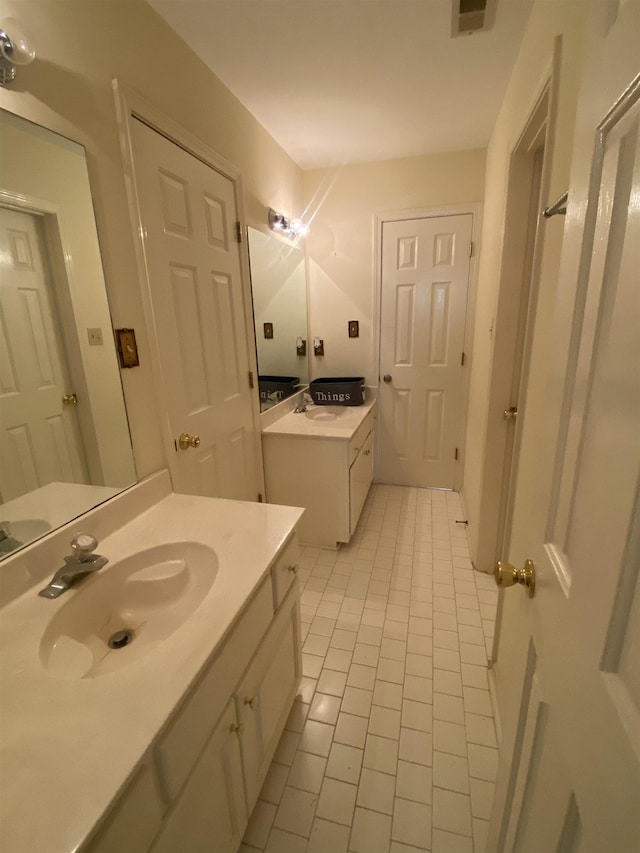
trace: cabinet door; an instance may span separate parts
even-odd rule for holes
[[[350,532],[353,536],[363,506],[373,478],[373,430],[367,437],[350,469],[349,481],[350,487]]]
[[[296,581],[291,588],[283,604],[236,693],[238,717],[242,724],[240,741],[245,780],[248,811],[253,809],[295,697],[301,674],[301,665],[298,585]]]
[[[234,702],[230,701],[204,749],[152,849],[153,853],[175,853],[182,850],[194,853],[237,853],[248,819],[242,783],[242,768]]]

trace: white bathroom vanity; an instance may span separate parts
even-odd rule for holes
[[[310,405],[305,412],[288,412],[263,429],[262,436],[267,498],[270,503],[305,506],[306,512],[298,527],[302,544],[336,549],[339,543],[348,543],[354,532],[373,478],[375,401],[369,401],[359,407]]]
[[[237,851],[295,697],[301,673],[296,527],[301,509],[172,494],[167,473],[154,476],[2,562],[0,641],[2,645],[0,849],[14,853],[70,853],[78,850],[100,853]],[[108,564],[52,600],[37,596],[63,561],[72,535],[79,530],[95,535]],[[130,643],[111,650],[106,642],[119,628],[132,630]]]

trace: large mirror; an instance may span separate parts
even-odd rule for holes
[[[77,143],[5,111],[0,111],[1,156],[0,161],[0,559],[88,510],[135,482],[135,469],[99,249],[84,149]]]
[[[265,410],[308,383],[308,360],[306,280],[304,253],[302,249],[272,234],[265,234],[249,226],[248,231],[251,275],[261,408]]]

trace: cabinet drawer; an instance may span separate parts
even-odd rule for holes
[[[281,553],[277,558],[271,569],[273,589],[274,612],[278,608],[284,599],[296,575],[298,569],[299,555],[299,547],[297,534],[294,532]]]
[[[362,423],[358,428],[352,437],[349,442],[349,466],[352,465],[372,428],[372,414],[369,412]]]
[[[246,668],[273,618],[273,598],[271,577],[267,576],[238,621],[208,670],[189,698],[178,711],[155,747],[155,754],[163,789],[169,800],[174,800],[191,770],[236,684],[239,676]]]

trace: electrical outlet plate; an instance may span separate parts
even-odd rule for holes
[[[87,328],[87,332],[88,340],[90,346],[103,346],[103,337],[101,328]]]

